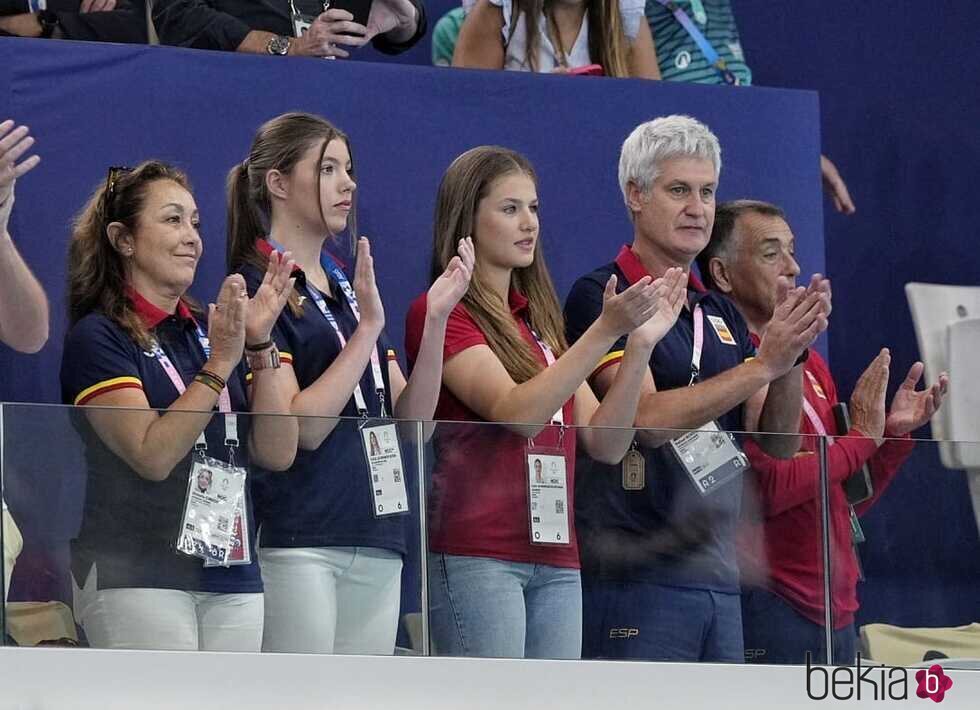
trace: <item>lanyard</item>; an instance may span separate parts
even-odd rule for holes
[[[220,393],[218,403],[219,411],[225,415],[225,445],[231,447],[239,446],[237,422],[237,416],[231,412],[230,394],[226,386]],[[159,343],[155,343],[153,353],[180,396],[186,391],[186,386],[179,373],[167,354],[163,350]],[[196,334],[206,358],[210,356],[210,344],[200,325],[195,323]],[[206,438],[202,430],[195,444],[195,449],[203,450],[207,448]]]
[[[828,441],[828,445],[833,445],[834,441],[833,437],[828,435],[827,430],[812,404],[808,401],[804,395],[802,404],[804,412],[817,435],[826,437]]]
[[[526,320],[525,322],[528,328],[542,352],[545,358],[548,367],[552,366],[557,361],[550,346],[541,339],[531,326],[530,322]],[[560,406],[551,419],[551,423],[555,425],[564,426],[563,406]]]
[[[345,273],[326,252],[321,252],[321,264],[325,271],[331,275],[340,287],[358,323],[361,318],[356,295],[352,286]],[[381,408],[381,417],[386,416],[385,405],[385,387],[377,345],[372,348],[370,360],[372,377],[375,389]],[[345,343],[335,319],[329,319],[332,326],[340,338],[342,347]],[[363,405],[364,399],[362,394],[358,407],[363,417],[367,415],[367,407]],[[359,383],[355,392],[355,400],[360,389]],[[326,307],[325,301],[322,307]]]
[[[321,251],[321,265],[326,273],[332,276],[338,284],[358,323],[361,317],[355,292],[345,273],[325,251]],[[346,347],[347,342],[334,315],[330,310],[321,293],[307,283],[306,290],[323,316],[334,331],[342,349]],[[386,416],[385,401],[385,387],[377,345],[372,348],[370,360],[372,378],[380,406],[381,417]],[[369,412],[359,380],[353,393],[359,416],[366,417]],[[268,242],[280,252],[285,252],[284,248],[271,238],[267,238]]]
[[[703,348],[704,334],[704,316],[700,304],[694,306],[693,315],[693,324],[694,332],[691,367],[691,372],[689,386],[693,385],[699,377]]]
[[[721,57],[687,13],[673,0],[655,0],[669,11],[688,33],[707,60],[710,65],[714,66],[721,76],[724,82],[731,85],[736,85],[740,83],[737,77],[728,69],[725,60]],[[704,9],[700,2],[692,2],[692,8],[696,16],[704,13]],[[703,19],[706,23],[706,14]],[[700,5],[700,14],[698,11]]]

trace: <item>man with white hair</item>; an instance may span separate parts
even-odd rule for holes
[[[830,309],[830,284],[816,274],[805,289],[782,282],[773,320],[757,349],[750,340],[748,328],[733,304],[720,294],[707,291],[689,269],[710,238],[720,166],[720,147],[714,134],[703,124],[687,116],[667,116],[639,125],[623,144],[619,166],[620,187],[634,226],[633,243],[622,248],[614,261],[577,280],[564,307],[569,341],[574,342],[601,312],[603,288],[613,276],[619,291],[647,275],[657,278],[674,266],[689,273],[688,301],[676,323],[654,350],[634,424],[643,430],[620,467],[588,462],[592,469],[576,480],[576,517],[583,567],[584,657],[739,662],[744,658],[734,533],[740,506],[740,475],[748,462],[730,431],[746,431],[772,456],[790,457],[799,447],[798,426],[801,409],[801,366],[814,339],[826,328]],[[624,343],[617,343],[593,371],[592,385],[600,397],[607,392],[623,357]]]

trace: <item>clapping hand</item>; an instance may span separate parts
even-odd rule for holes
[[[687,276],[683,269],[676,267],[671,267],[664,275],[653,282],[657,304],[656,310],[648,320],[633,331],[633,337],[638,336],[642,338],[644,343],[650,346],[656,345],[674,325],[686,301],[687,291]]]
[[[253,297],[249,299],[245,323],[246,343],[250,345],[258,345],[270,341],[272,329],[287,302],[295,283],[295,278],[291,277],[295,264],[290,252],[280,253],[274,250],[269,256],[266,272],[260,285]]]
[[[0,125],[0,235],[6,234],[8,222],[14,200],[14,187],[15,181],[35,167],[40,161],[40,156],[32,155],[21,162],[17,162],[34,144],[34,138],[29,135],[28,126],[19,126],[15,128],[14,120],[5,120]]]
[[[355,275],[353,286],[361,315],[360,325],[377,328],[379,332],[383,329],[385,322],[385,313],[376,282],[373,259],[368,238],[363,236],[357,241]]]
[[[467,237],[460,240],[457,249],[457,254],[449,263],[443,272],[430,288],[427,295],[427,315],[441,321],[445,321],[454,308],[467,292],[473,273],[475,261],[475,252],[472,237]]]
[[[905,379],[893,397],[892,405],[885,424],[885,435],[895,437],[902,436],[924,425],[939,408],[948,390],[949,380],[947,373],[941,373],[936,383],[922,391],[917,391],[916,387],[922,376],[924,369],[923,363],[917,361],[911,367]]]
[[[245,343],[245,320],[248,307],[248,299],[244,278],[239,274],[232,274],[225,278],[215,303],[209,304],[208,334],[211,350],[208,362],[210,369],[226,380],[241,360]]]

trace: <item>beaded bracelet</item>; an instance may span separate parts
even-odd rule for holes
[[[226,386],[226,383],[224,379],[214,373],[204,369],[202,369],[195,375],[194,380],[210,388],[218,394],[220,395]]]

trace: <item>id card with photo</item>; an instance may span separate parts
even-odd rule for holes
[[[364,425],[360,430],[365,455],[368,466],[368,480],[372,493],[374,516],[379,517],[408,513],[409,506],[404,476],[404,469],[397,432],[396,424]]]
[[[246,470],[206,456],[200,456],[194,460],[190,471],[187,493],[177,545],[178,551],[221,565],[226,565],[233,546],[233,531],[235,518],[244,497]]]
[[[571,540],[569,524],[567,470],[564,450],[558,449],[526,448],[525,452],[528,487],[528,512],[530,524],[530,543],[537,544],[568,545]]]
[[[744,472],[748,466],[747,457],[738,447],[729,433],[720,430],[715,422],[710,422],[699,430],[687,433],[669,442],[676,457],[701,495],[709,495]]]
[[[245,565],[251,564],[251,555],[247,513],[243,497],[242,504],[236,512],[233,525],[229,552],[224,565],[211,560],[205,560],[205,567]]]

